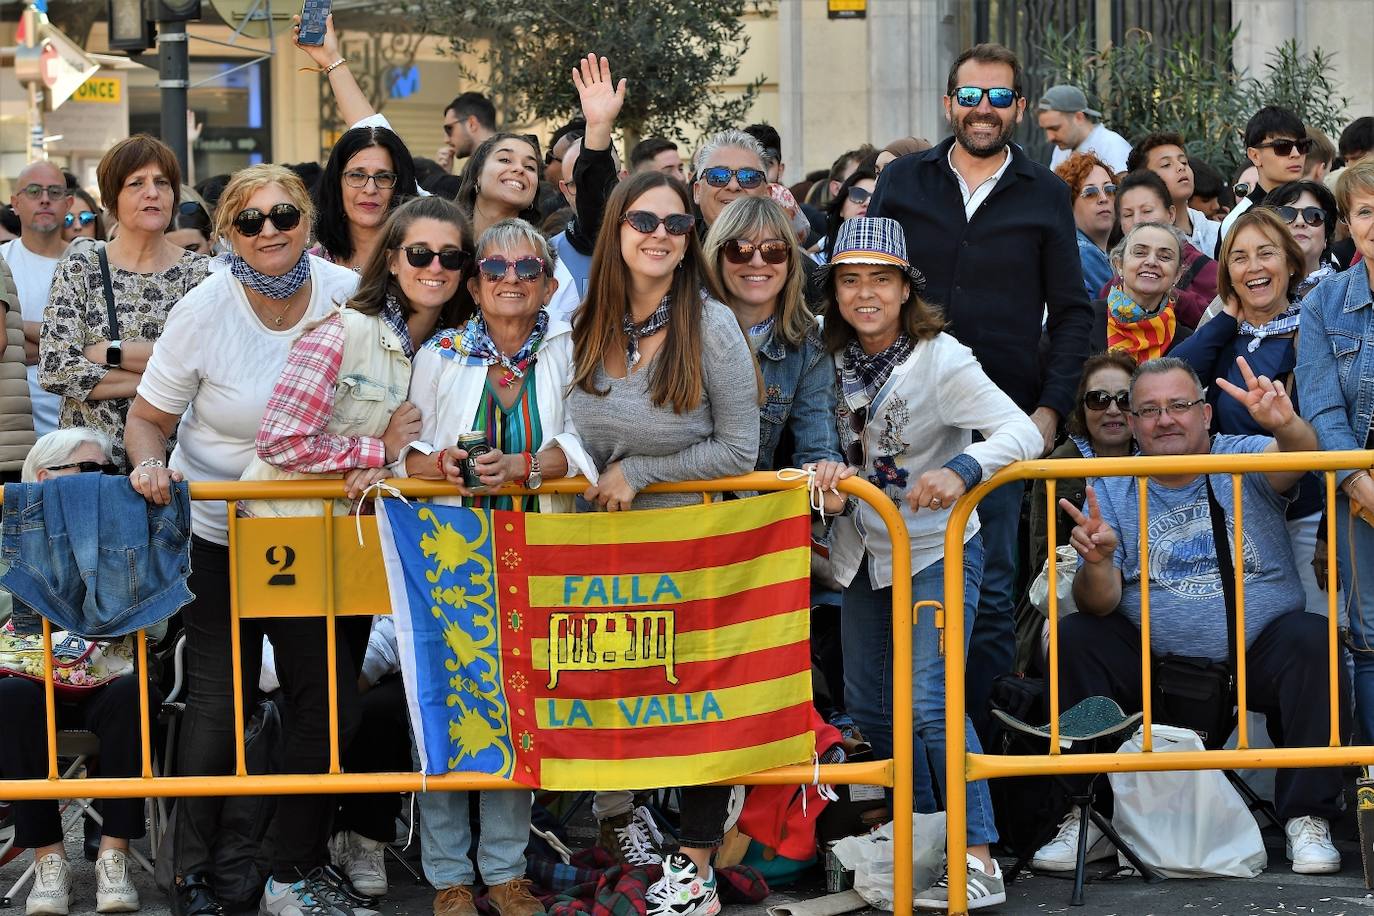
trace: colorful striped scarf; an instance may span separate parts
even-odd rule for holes
[[[1108,293],[1107,349],[1124,351],[1139,363],[1164,355],[1173,341],[1177,324],[1172,293],[1158,310],[1152,313],[1142,307],[1120,287],[1114,285]]]

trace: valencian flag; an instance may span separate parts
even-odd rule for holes
[[[478,771],[557,790],[626,789],[716,781],[813,758],[809,624],[810,589],[809,510],[804,488],[738,500],[672,509],[615,513],[541,514],[379,501],[379,525],[413,730],[425,774]]]

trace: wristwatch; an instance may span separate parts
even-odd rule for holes
[[[105,357],[105,366],[112,368],[117,368],[121,366],[122,360],[122,340],[112,340],[108,342]]]
[[[538,490],[542,484],[542,476],[537,454],[531,452],[530,457],[530,468],[526,483],[526,487],[531,490]]]

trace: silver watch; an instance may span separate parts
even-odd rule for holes
[[[538,458],[536,453],[531,453],[530,462],[530,470],[526,482],[526,487],[530,490],[538,490],[542,484],[542,476]]]

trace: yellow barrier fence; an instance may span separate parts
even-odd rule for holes
[[[210,482],[190,484],[192,499],[228,502],[231,564],[231,623],[237,756],[233,776],[154,776],[150,740],[150,715],[147,677],[140,677],[142,775],[128,778],[93,777],[80,780],[79,789],[59,776],[50,625],[43,620],[48,766],[46,779],[0,780],[0,797],[11,800],[64,798],[76,794],[86,798],[482,790],[528,790],[528,786],[489,775],[454,773],[429,778],[417,773],[346,773],[341,771],[337,724],[335,627],[325,626],[329,675],[330,760],[328,773],[249,775],[245,766],[239,620],[276,616],[323,617],[332,624],[335,617],[389,612],[390,603],[374,517],[361,518],[364,547],[355,545],[355,518],[331,516],[332,500],[344,496],[339,480],[263,482]],[[912,910],[912,717],[893,716],[894,759],[874,762],[781,767],[730,780],[729,784],[772,785],[823,783],[880,785],[894,790],[895,913]],[[882,517],[893,543],[893,709],[911,709],[912,619],[910,556],[906,526],[892,500],[867,481],[852,477],[840,483],[840,491],[868,502]],[[772,491],[805,487],[805,479],[782,480],[774,473],[758,472],[737,477],[650,486],[646,492],[714,493],[732,491]],[[323,515],[303,518],[237,519],[233,504],[253,499],[320,499]],[[406,497],[453,496],[453,487],[441,482],[397,480],[389,482]],[[546,481],[539,493],[582,493],[589,484],[583,478]],[[138,672],[147,671],[147,637],[142,630],[137,636]],[[528,492],[506,487],[508,494]]]
[[[963,533],[970,515],[985,496],[1000,486],[1045,479],[1048,523],[1049,639],[1048,649],[1049,751],[1044,755],[1007,756],[966,753],[965,660],[959,651],[946,653],[947,785],[948,862],[965,862],[967,816],[964,787],[969,781],[1014,776],[1254,768],[1341,767],[1374,763],[1374,746],[1341,746],[1336,700],[1338,679],[1336,491],[1336,470],[1374,467],[1374,451],[1347,451],[1046,460],[1015,463],[977,486],[955,504],[948,522],[945,545],[945,645],[964,645]],[[1330,726],[1329,745],[1318,748],[1251,748],[1249,744],[1245,674],[1244,563],[1235,563],[1238,741],[1235,750],[1152,752],[1151,670],[1148,574],[1141,581],[1141,624],[1143,747],[1142,753],[1061,754],[1059,737],[1058,632],[1059,617],[1056,584],[1057,503],[1055,481],[1063,478],[1135,477],[1139,488],[1140,565],[1148,569],[1148,526],[1147,481],[1151,476],[1219,474],[1231,476],[1234,505],[1234,554],[1243,558],[1241,478],[1246,473],[1313,471],[1324,476],[1327,507],[1327,575]],[[949,914],[967,913],[966,870],[953,865],[949,875]]]

